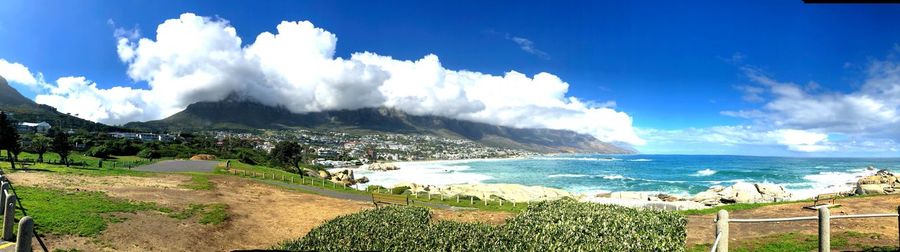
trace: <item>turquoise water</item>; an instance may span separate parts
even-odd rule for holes
[[[389,172],[360,172],[372,179],[373,183],[390,186],[398,182],[416,182],[424,184],[487,183],[511,183],[544,186],[563,189],[578,193],[590,193],[614,191],[643,191],[685,195],[695,194],[715,185],[727,186],[741,181],[750,182],[764,182],[780,184],[797,196],[803,197],[829,191],[849,190],[849,184],[861,176],[874,173],[870,166],[880,169],[900,170],[900,158],[801,158],[779,157],[723,156],[671,155],[560,155],[507,160],[487,160],[401,163],[401,170]]]

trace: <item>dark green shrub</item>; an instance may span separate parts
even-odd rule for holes
[[[419,248],[420,239],[426,235],[422,232],[427,230],[430,217],[429,209],[419,207],[384,207],[344,216],[331,220],[313,230],[301,239],[283,244],[281,249],[300,251],[382,251],[413,250],[403,248]]]
[[[161,157],[161,155],[159,151],[150,149],[144,149],[137,153],[138,158],[139,157],[149,159],[157,159]]]
[[[686,219],[678,213],[652,210],[643,210],[590,203],[582,203],[569,199],[536,203],[521,214],[509,220],[506,224],[497,227],[480,224],[445,222],[429,225],[430,215],[427,209],[416,207],[392,207],[370,210],[337,218],[314,229],[303,238],[282,244],[281,249],[296,250],[345,251],[373,250],[380,251],[684,251]]]
[[[410,189],[412,189],[408,186],[401,186],[399,187],[395,187],[391,189],[391,193],[393,194],[397,194],[398,195],[403,194]]]
[[[373,192],[378,191],[384,191],[386,188],[382,186],[378,185],[370,185],[368,186],[367,187],[367,191]]]
[[[108,158],[110,155],[110,151],[107,145],[100,145],[99,146],[95,146],[90,148],[85,154],[92,157],[103,158]]]
[[[511,251],[555,251],[559,250],[588,251],[680,251],[684,250],[686,220],[682,215],[672,212],[636,209],[618,206],[578,202],[570,199],[535,203],[521,214],[507,221],[500,231]]]

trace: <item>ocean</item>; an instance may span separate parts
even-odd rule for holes
[[[397,163],[401,170],[382,172],[356,170],[356,176],[367,176],[373,184],[391,187],[398,182],[414,182],[422,184],[440,185],[466,183],[509,183],[542,186],[562,189],[575,193],[592,194],[616,191],[639,191],[686,196],[702,192],[714,185],[728,186],[737,182],[760,182],[780,184],[797,198],[808,198],[820,193],[850,190],[857,177],[875,173],[870,167],[900,171],[900,158],[821,158],[689,155],[555,155],[510,159],[470,160],[408,162]]]

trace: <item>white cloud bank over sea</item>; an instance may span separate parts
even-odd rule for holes
[[[384,106],[393,107],[415,115],[428,114],[514,127],[565,129],[592,135],[603,141],[641,145],[645,142],[635,133],[630,116],[609,106],[610,102],[585,101],[568,94],[569,84],[552,74],[543,72],[530,76],[512,70],[500,76],[465,70],[444,69],[437,55],[429,54],[417,60],[400,60],[370,52],[355,53],[348,59],[334,56],[338,36],[307,21],[292,22],[285,21],[277,25],[275,33],[265,32],[258,35],[253,43],[242,47],[242,40],[227,20],[184,13],[179,18],[166,20],[156,28],[156,38],[141,37],[138,31],[116,30],[118,57],[128,66],[127,75],[135,81],[147,81],[149,89],[126,87],[101,88],[87,78],[79,76],[63,77],[52,83],[44,82],[39,74],[33,74],[20,64],[0,61],[0,75],[38,90],[35,100],[89,120],[112,124],[159,119],[169,116],[196,102],[219,101],[234,93],[271,106],[282,106],[297,113]]]

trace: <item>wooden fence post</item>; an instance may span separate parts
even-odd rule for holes
[[[470,205],[474,205],[474,196],[470,196]]]
[[[900,231],[900,206],[899,204],[897,208],[898,216],[898,231]],[[898,238],[900,238],[900,233],[898,233]],[[900,241],[900,239],[897,240]]]
[[[34,232],[34,223],[32,217],[26,216],[19,221],[18,234],[16,241],[16,251],[21,252],[32,251],[32,240]]]
[[[715,235],[720,236],[719,241],[716,252],[728,252],[729,234],[729,213],[725,210],[719,210],[717,215],[716,224]]]
[[[830,248],[830,210],[826,207],[822,207],[818,209],[819,225],[819,252],[827,252],[831,251]]]
[[[459,203],[460,202],[459,195],[458,193],[456,196],[456,203]]]

